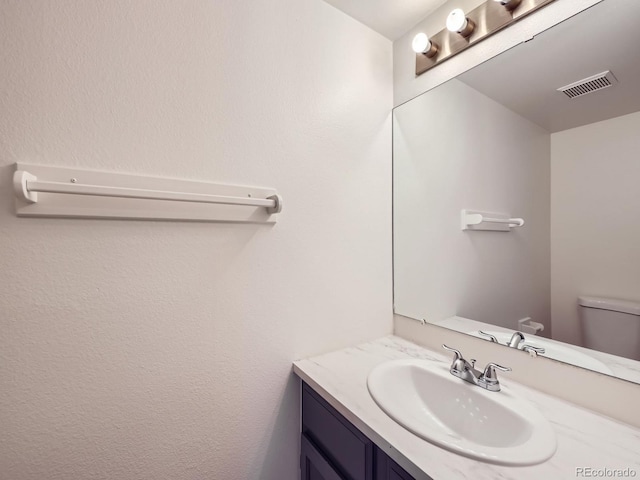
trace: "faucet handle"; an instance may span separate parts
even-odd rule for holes
[[[445,344],[442,344],[442,347],[446,350],[453,352],[455,355],[450,368],[452,370],[460,371],[461,372],[467,370],[468,363],[463,357],[460,351],[456,349],[450,347]]]
[[[545,349],[540,347],[536,347],[528,344],[523,344],[525,345],[522,345],[521,349],[526,352],[533,356],[535,356],[539,354],[543,354],[545,353]]]
[[[504,367],[495,363],[489,363],[485,368],[482,378],[488,383],[498,383],[497,375],[495,369],[500,370],[504,372],[511,371],[512,369],[508,367]]]
[[[446,350],[453,352],[455,355],[454,361],[458,360],[463,358],[461,352],[458,350],[454,348],[450,347],[445,344],[442,344],[442,347]]]
[[[493,343],[499,343],[497,339],[494,335],[487,333],[481,330],[479,330],[478,333],[485,336],[489,337],[490,341]]]

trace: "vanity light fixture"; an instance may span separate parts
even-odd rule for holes
[[[480,42],[502,29],[507,27],[556,0],[484,0],[479,6],[467,12],[460,8],[453,9],[447,17],[445,28],[429,37],[425,33],[420,33],[414,37],[412,44],[415,55],[415,73],[417,77],[432,68]]]
[[[448,16],[446,22],[446,27],[450,32],[457,33],[464,37],[469,37],[475,28],[475,23],[469,19],[467,17],[463,10],[458,8],[451,11]]]
[[[493,0],[498,3],[499,3],[503,6],[508,10],[511,11],[518,7],[522,1],[523,0]]]
[[[430,58],[434,57],[438,51],[438,46],[434,42],[433,43],[425,33],[418,33],[414,38],[412,42],[412,48],[415,53],[421,53]]]

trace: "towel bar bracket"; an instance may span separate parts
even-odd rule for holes
[[[267,197],[267,199],[275,201],[275,205],[272,207],[267,207],[267,212],[271,214],[276,214],[282,212],[283,200],[281,196],[277,194]]]
[[[34,203],[38,202],[38,196],[37,192],[29,191],[28,186],[28,181],[36,181],[37,177],[23,170],[19,170],[15,172],[13,179],[14,189],[17,196],[21,199],[27,202]]]

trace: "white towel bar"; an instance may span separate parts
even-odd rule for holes
[[[19,216],[70,216],[123,218],[240,221],[253,221],[254,217],[232,219],[227,212],[222,218],[210,218],[201,209],[192,219],[183,207],[180,214],[166,214],[158,209],[157,216],[148,214],[149,204],[144,205],[147,211],[138,218],[135,214],[135,205],[131,203],[123,204],[128,213],[123,216],[121,211],[108,213],[111,204],[99,203],[100,199],[89,203],[90,209],[99,211],[87,211],[81,216],[77,212],[87,205],[72,200],[69,196],[101,197],[134,200],[154,200],[192,204],[207,204],[264,208],[264,212],[269,216],[282,211],[282,198],[272,190],[247,187],[213,184],[128,175],[66,169],[55,167],[18,165],[13,180],[15,194],[20,203],[17,207]],[[39,206],[38,193],[61,194],[54,197],[47,197],[46,205]],[[52,180],[43,180],[38,177],[43,173]],[[59,206],[54,214],[51,210],[51,205]],[[201,193],[200,190],[213,190],[213,193]],[[231,192],[241,193],[245,196],[229,194]],[[132,187],[133,183],[145,188]],[[65,215],[64,208],[71,212]],[[82,178],[86,181],[81,183],[78,178]],[[35,176],[32,172],[39,172]]]
[[[45,181],[38,181],[35,177],[24,171],[16,171],[14,175],[14,184],[17,194],[27,201],[37,203],[37,192],[123,198],[189,202],[264,207],[271,213],[280,213],[282,204],[280,197],[276,195],[263,199],[179,192],[126,188],[119,187]]]

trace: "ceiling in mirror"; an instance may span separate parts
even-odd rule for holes
[[[640,248],[640,209],[637,180],[640,176],[640,64],[636,50],[640,42],[640,3],[635,0],[606,0],[394,110],[394,307],[397,314],[427,321],[521,350],[640,383]],[[465,231],[460,218],[464,211],[481,212],[489,219],[523,220],[522,225]],[[608,70],[612,85],[572,98],[557,89]],[[524,331],[524,339],[514,336],[514,331]]]
[[[609,4],[592,8],[606,9],[606,13],[598,15],[596,10],[587,12],[537,36],[533,40],[508,51],[460,76],[461,81],[528,119],[552,133],[631,113],[640,110],[640,65],[638,49],[640,42],[639,16],[635,8],[625,8],[624,2],[613,2],[609,0]],[[617,82],[596,94],[583,95],[572,99],[557,92],[559,88],[606,71],[613,73]]]
[[[330,4],[391,40],[397,39],[420,21],[446,2],[448,0],[324,0]]]

